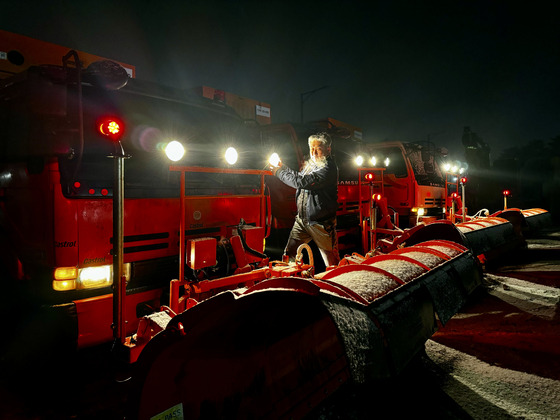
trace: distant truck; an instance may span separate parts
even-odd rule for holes
[[[384,176],[384,191],[388,204],[398,215],[399,227],[403,228],[415,226],[418,222],[430,222],[444,217],[445,197],[445,174],[440,167],[440,159],[446,152],[436,148],[431,142],[408,142],[392,141],[394,142],[371,143],[366,146],[369,160],[374,156],[377,162],[373,166],[385,167]]]

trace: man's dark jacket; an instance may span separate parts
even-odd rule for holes
[[[281,166],[276,173],[276,176],[287,185],[296,188],[296,201],[298,204],[298,213],[301,219],[305,213],[309,224],[316,224],[336,217],[336,213],[338,206],[338,194],[337,190],[338,182],[338,168],[333,158],[329,156],[326,160],[326,165],[322,167],[304,175],[303,172],[298,172],[286,166]],[[306,207],[305,212],[300,207],[300,196],[303,190],[307,190],[307,199],[305,203]]]

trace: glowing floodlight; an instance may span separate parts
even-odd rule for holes
[[[234,147],[230,147],[226,150],[225,154],[225,158],[227,163],[231,165],[233,165],[237,162],[238,158],[238,153]]]
[[[180,142],[176,141],[172,141],[166,145],[164,150],[167,156],[170,160],[175,162],[180,160],[184,157],[185,151],[184,147]]]
[[[354,161],[357,166],[362,166],[363,162],[364,162],[364,158],[360,155],[356,157]]]
[[[269,158],[269,164],[275,167],[279,166],[281,160],[280,159],[279,155],[276,153],[272,153],[270,157]]]

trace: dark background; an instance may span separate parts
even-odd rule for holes
[[[273,122],[300,121],[300,94],[325,86],[329,86],[308,97],[304,106],[305,120],[331,117],[362,128],[364,141],[401,140],[410,141],[429,140],[448,148],[457,159],[464,159],[461,137],[465,126],[471,127],[490,147],[491,160],[498,158],[505,149],[539,140],[546,143],[560,134],[559,106],[560,38],[552,2],[486,1],[199,1],[177,0],[147,1],[29,1],[4,2],[0,15],[0,27],[5,30],[135,65],[137,77],[183,88],[207,85],[271,104]]]

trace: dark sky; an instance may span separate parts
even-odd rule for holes
[[[467,125],[491,146],[493,160],[505,148],[537,139],[547,140],[560,135],[560,33],[552,2],[530,1],[362,1],[190,1],[186,0],[134,1],[22,1],[2,5],[0,28],[135,65],[138,77],[184,88],[206,85],[270,103],[274,122],[300,121],[300,94],[327,85],[306,100],[305,120],[331,117],[363,128],[365,141],[398,140],[412,141],[429,139],[449,149],[460,159],[464,156],[460,138]]]

